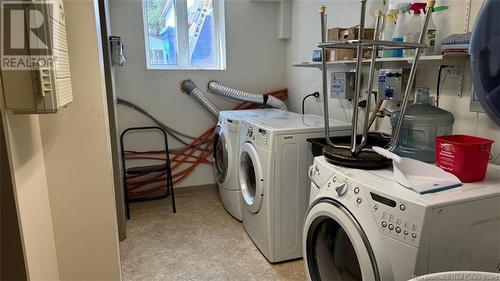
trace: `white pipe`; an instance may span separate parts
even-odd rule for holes
[[[206,97],[196,86],[192,80],[188,79],[183,81],[182,80],[180,87],[182,92],[183,92],[193,97],[213,115],[217,118],[218,118],[219,112],[220,111],[215,104]]]
[[[208,84],[208,90],[214,94],[234,99],[241,101],[254,103],[259,104],[267,105],[275,108],[283,110],[287,110],[285,103],[281,100],[272,96],[265,96],[265,95],[246,92],[234,89],[221,84],[215,81],[210,81]]]

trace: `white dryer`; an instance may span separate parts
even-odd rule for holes
[[[392,180],[392,169],[371,171],[351,169],[331,165],[322,157],[317,157],[310,172],[313,190],[318,189],[317,193],[313,192],[303,231],[304,256],[308,280],[408,280],[414,277],[430,273],[456,270],[498,272],[500,257],[500,166],[490,166],[485,182],[465,184],[461,187],[431,194],[421,195],[399,185]]]
[[[239,134],[240,136],[240,123],[242,119],[269,118],[283,116],[288,112],[275,109],[256,109],[254,110],[241,110],[221,111],[219,114],[219,120],[215,130],[213,145],[213,155],[214,171],[222,203],[225,209],[235,218],[240,221],[242,220],[240,192],[240,188],[238,180],[238,167],[237,163],[240,143]]]
[[[270,119],[256,119],[243,121],[241,125],[241,137],[239,178],[242,196],[243,224],[250,237],[265,257],[272,263],[302,257],[302,228],[307,206],[308,190],[306,186],[308,182],[307,169],[311,163],[307,163],[308,155],[307,139],[324,136],[324,126],[323,117],[312,115],[303,115],[289,112],[286,116]],[[343,122],[332,122],[333,134],[345,136],[350,134],[351,124]]]

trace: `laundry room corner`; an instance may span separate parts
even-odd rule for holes
[[[146,70],[144,46],[144,30],[141,1],[128,1],[110,0],[111,29],[113,34],[122,36],[126,49],[127,63],[122,67],[115,67],[116,89],[118,98],[127,100],[145,108],[152,115],[177,130],[189,135],[198,136],[218,121],[194,100],[180,91],[180,83],[186,79],[192,79],[204,93],[207,83],[212,80],[220,81],[232,87],[252,92],[265,93],[286,87],[284,70],[285,64],[284,41],[278,39],[277,16],[279,7],[274,3],[267,3],[238,0],[225,2],[225,21],[230,24],[226,24],[226,40],[227,62],[226,70]],[[126,107],[118,106],[119,131],[134,126],[153,124],[149,119]],[[212,167],[201,165],[189,177],[174,186],[178,187],[214,184]],[[147,150],[158,145],[153,137],[149,142],[130,138],[130,148]],[[229,100],[209,94],[208,98],[212,100],[222,109],[230,109],[236,104]],[[182,145],[174,140],[170,144],[173,149]]]

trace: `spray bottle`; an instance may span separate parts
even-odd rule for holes
[[[404,42],[404,37],[406,33],[406,13],[410,10],[408,9],[410,4],[406,3],[401,3],[397,5],[397,8],[399,12],[397,16],[397,19],[395,29],[392,37],[392,41],[397,42]],[[403,49],[395,49],[397,50],[393,50],[392,56],[395,57],[403,57]]]
[[[382,40],[387,41],[392,41],[393,39],[394,32],[396,27],[397,13],[397,9],[390,9],[387,14],[385,18],[384,24],[384,28],[382,34]],[[382,57],[392,57],[393,55],[393,51],[391,50],[383,50],[382,53]]]
[[[426,18],[422,14],[426,7],[427,3],[414,3],[409,7],[412,12],[409,27],[405,36],[405,42],[412,43],[416,43],[419,38],[423,24],[423,18]],[[415,53],[415,49],[407,49],[403,52],[405,57],[412,57]]]

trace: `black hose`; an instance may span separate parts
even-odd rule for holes
[[[302,103],[302,114],[305,114],[305,100],[310,97],[313,96],[316,98],[319,98],[320,95],[319,92],[314,92],[314,93],[307,95],[303,98]]]
[[[438,73],[437,82],[436,99],[436,107],[439,107],[440,89],[441,85],[441,80],[442,70],[446,68],[450,67],[450,65],[440,65]]]
[[[137,111],[143,114],[149,118],[162,128],[170,135],[175,139],[181,143],[187,146],[190,144],[179,137],[181,137],[188,138],[186,139],[194,140],[198,138],[191,136],[178,131],[168,126],[164,123],[157,119],[146,111],[146,110],[133,103],[123,99],[118,98],[117,101],[118,104],[121,105],[128,107]]]

